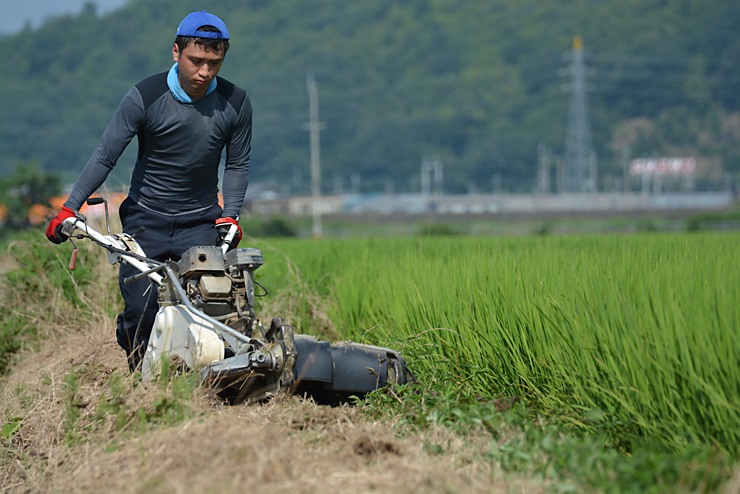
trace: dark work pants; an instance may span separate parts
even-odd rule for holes
[[[135,238],[147,257],[160,261],[171,260],[178,261],[186,250],[194,246],[212,246],[217,244],[218,238],[215,222],[222,215],[222,208],[217,205],[203,211],[179,215],[160,214],[140,206],[128,197],[120,206],[119,211],[124,233],[133,235],[142,225],[146,230]],[[139,273],[139,270],[127,264],[121,264],[119,274],[119,287],[125,303],[124,311],[117,317],[117,341],[126,352],[132,372],[139,363],[146,349],[156,314],[159,308],[157,300],[159,288],[146,277],[128,285],[123,284],[124,279]]]

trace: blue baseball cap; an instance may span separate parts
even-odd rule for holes
[[[229,35],[228,30],[224,22],[216,16],[205,11],[194,12],[186,16],[180,24],[177,31],[177,36],[199,37],[203,38],[222,39],[229,40]],[[222,32],[196,31],[200,28],[208,25],[213,26]]]

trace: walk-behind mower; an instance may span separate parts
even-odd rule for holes
[[[162,262],[147,258],[133,236],[126,234],[111,234],[107,206],[105,202],[107,236],[95,231],[81,214],[64,220],[63,233],[73,239],[89,239],[107,250],[111,264],[128,263],[141,272],[124,280],[126,285],[147,276],[158,293],[159,307],[141,366],[142,379],[148,382],[157,376],[164,361],[181,369],[198,372],[201,383],[212,388],[219,396],[233,404],[261,400],[278,393],[292,393],[311,396],[319,403],[335,403],[393,384],[401,385],[415,380],[401,355],[391,349],[344,341],[331,344],[308,335],[294,334],[293,328],[284,318],[273,318],[267,330],[255,313],[255,272],[263,263],[262,252],[256,248],[230,248],[237,228],[233,224],[223,236],[220,246],[195,246],[186,251],[178,262],[170,261]],[[104,199],[91,198],[88,205],[102,204]],[[75,252],[69,268],[74,268]]]

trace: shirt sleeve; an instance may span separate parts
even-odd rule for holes
[[[246,95],[226,144],[226,156],[223,183],[224,211],[222,216],[235,218],[239,216],[248,184],[252,130],[252,108],[250,99]]]
[[[77,211],[82,205],[104,182],[110,172],[116,164],[118,159],[139,129],[144,116],[144,109],[142,99],[137,89],[133,87],[124,97],[104,132],[100,143],[80,174],[64,206]]]

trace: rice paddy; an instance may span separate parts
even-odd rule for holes
[[[699,233],[660,235],[496,238],[434,237],[328,240],[282,240],[255,244],[265,252],[266,264],[258,273],[267,286],[285,285],[288,267],[283,252],[312,291],[325,295],[333,323],[345,339],[400,347],[421,379],[430,382],[454,375],[453,385],[469,387],[481,395],[492,397],[517,395],[526,398],[540,412],[560,411],[575,428],[606,431],[618,437],[656,441],[678,450],[697,444],[714,445],[736,456],[740,451],[740,273],[739,234]]]

